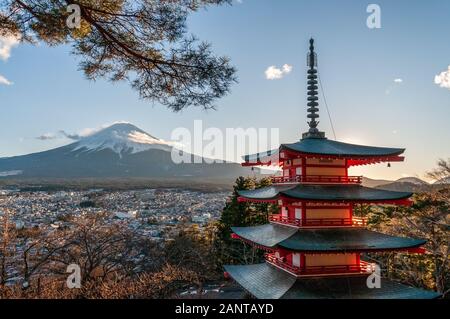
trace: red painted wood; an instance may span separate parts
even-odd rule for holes
[[[300,253],[300,268],[304,270],[306,267],[306,257],[304,253]]]
[[[282,224],[298,227],[329,227],[342,226],[365,227],[367,224],[367,220],[364,218],[323,218],[319,219],[309,218],[296,219],[289,216],[285,217],[280,214],[278,215],[269,215],[269,221]]]
[[[290,262],[284,258],[278,258],[273,254],[266,254],[265,258],[268,263],[275,265],[298,276],[319,275],[333,274],[358,273],[372,273],[375,266],[375,264],[364,262],[366,261],[359,261],[359,263],[348,265],[337,265],[315,266],[303,266],[298,267],[292,265],[292,261]]]
[[[362,184],[362,176],[356,176],[334,175],[292,175],[291,171],[289,176],[274,176],[270,178],[273,184],[293,183],[312,184],[318,184],[316,185],[325,184]],[[296,173],[294,169],[294,174]]]
[[[409,254],[410,253],[420,254],[424,254],[426,253],[426,249],[422,247],[418,247],[418,248],[409,249],[407,250]]]
[[[289,150],[285,150],[284,152],[286,155],[284,159],[280,159],[276,162],[270,161],[266,163],[263,163],[259,161],[255,162],[245,162],[240,165],[245,166],[261,166],[278,165],[282,165],[282,161],[287,160],[291,160],[299,158],[311,158],[334,159],[347,159],[347,167],[354,166],[374,164],[378,163],[387,162],[403,162],[405,158],[402,156],[343,156],[345,155],[339,156],[326,156],[319,154],[310,154],[295,152]]]

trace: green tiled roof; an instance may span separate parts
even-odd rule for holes
[[[250,227],[232,227],[232,231],[237,234],[241,237],[245,239],[263,246],[268,247],[273,247],[282,241],[291,237],[297,232],[296,228],[274,224],[266,224],[266,225]]]
[[[254,296],[260,299],[279,299],[294,285],[296,278],[283,271],[281,271],[264,263],[260,264],[248,265],[245,266],[237,265],[224,266],[225,269],[240,285]]]
[[[357,157],[372,156],[394,156],[403,153],[405,149],[401,148],[397,148],[377,147],[345,143],[326,139],[319,139],[303,139],[296,143],[288,144],[281,144],[280,150],[286,149],[298,152],[312,154],[316,154],[336,156],[353,156]]]
[[[301,229],[292,236],[285,240],[279,243],[279,246],[292,250],[299,251],[325,251],[329,252],[338,251],[365,251],[388,250],[395,250],[419,247],[427,242],[425,240],[401,237],[392,236],[376,232],[361,228],[329,228],[327,229]]]
[[[319,138],[309,139],[307,138],[295,143],[283,144],[278,149],[245,156],[243,158],[245,162],[267,161],[271,158],[278,156],[279,152],[285,150],[289,150],[306,154],[317,155],[345,157],[384,157],[400,155],[406,150],[402,148],[397,148],[377,147],[345,143],[327,139],[325,138]]]
[[[398,250],[418,247],[425,244],[425,240],[392,236],[360,228],[338,228],[298,229],[291,227],[283,226],[276,224],[266,224],[266,225],[250,227],[236,227],[232,228],[233,232],[242,238],[263,246],[271,248],[277,246],[296,251],[311,252],[336,252],[359,251]]]
[[[233,266],[225,266],[225,269],[235,281],[236,281],[246,290],[257,298],[262,299],[370,299],[434,299],[440,296],[438,293],[417,288],[394,282],[384,278],[381,279],[381,288],[368,288],[366,282],[367,276],[347,277],[309,278],[297,279],[284,271],[263,263],[264,264]]]
[[[243,156],[244,161],[247,162],[251,162],[255,163],[260,161],[264,161],[268,162],[271,158],[278,160],[279,152],[279,150],[277,149],[275,150],[270,150],[268,151],[255,154]]]
[[[396,200],[410,198],[413,194],[409,192],[401,192],[384,190],[366,187],[358,185],[310,185],[298,184],[296,185],[275,185],[253,190],[243,190],[238,192],[240,196],[250,199],[269,200],[277,199],[281,195],[295,199],[304,200],[311,200],[348,201],[373,201]]]

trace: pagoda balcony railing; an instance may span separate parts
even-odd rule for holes
[[[362,176],[346,176],[310,175],[303,176],[301,175],[296,176],[275,176],[271,177],[271,178],[273,184],[294,183],[302,183],[323,184],[362,184]]]
[[[301,267],[295,266],[285,261],[285,258],[278,258],[272,253],[269,254],[265,254],[265,258],[268,263],[280,268],[294,275],[299,277],[332,275],[365,274],[370,274],[374,272],[376,268],[376,263],[369,263],[364,261],[360,261],[359,264],[341,265],[312,266]]]
[[[269,215],[269,221],[272,222],[298,227],[367,227],[367,219],[362,217],[342,218],[333,218],[311,219],[299,219],[286,217],[279,214]]]

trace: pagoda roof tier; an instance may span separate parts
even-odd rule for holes
[[[404,158],[399,156],[406,150],[402,148],[377,147],[353,144],[336,141],[325,138],[304,138],[297,143],[283,144],[277,149],[250,155],[244,156],[244,166],[259,165],[272,165],[280,162],[279,156],[281,152],[287,153],[289,158],[296,157],[309,157],[338,158],[349,159],[348,166],[359,165],[390,161],[403,161]]]
[[[293,236],[297,232],[297,228],[287,226],[283,226],[278,224],[266,224],[261,226],[245,227],[231,227],[232,231],[241,238],[252,243],[269,248],[273,248],[281,242]]]
[[[265,263],[262,264],[225,266],[225,269],[231,277],[250,293],[257,298],[262,299],[432,299],[440,297],[438,293],[408,286],[383,278],[381,280],[381,287],[376,289],[371,289],[367,287],[366,280],[366,276],[330,278],[306,278],[298,279],[284,271]]]
[[[243,190],[238,192],[241,201],[275,201],[279,199],[285,199],[305,201],[320,201],[343,202],[387,203],[400,204],[408,204],[404,200],[412,196],[412,192],[401,192],[370,188],[359,185],[329,185],[291,184],[289,185],[274,185],[262,188],[251,190]]]
[[[407,250],[419,247],[425,244],[426,240],[410,238],[392,236],[360,228],[333,228],[299,229],[277,224],[265,224],[267,225],[248,227],[232,227],[232,231],[240,238],[251,243],[269,248],[279,247],[293,251],[309,253],[334,253],[388,251],[397,250]]]
[[[305,138],[296,143],[288,144],[282,144],[279,151],[288,150],[304,154],[312,154],[345,157],[372,157],[376,156],[383,157],[394,156],[402,154],[406,149],[400,148],[377,147],[353,144],[336,141],[323,138]]]

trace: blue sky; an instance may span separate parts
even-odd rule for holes
[[[114,84],[101,80],[94,82],[87,81],[78,69],[76,57],[69,55],[70,47],[55,47],[20,45],[12,49],[11,56],[7,61],[0,60],[0,75],[12,82],[12,85],[0,85],[0,156],[11,156],[49,149],[70,142],[66,139],[39,141],[37,136],[62,130],[72,133],[118,121],[129,121],[157,137],[169,139],[173,129],[177,127],[193,128],[193,120],[202,119],[205,127],[269,127],[280,128],[281,142],[295,142],[306,129],[306,55],[309,37],[315,37],[322,81],[336,131],[338,140],[378,146],[399,146],[407,148],[405,163],[394,163],[389,169],[384,165],[359,168],[352,172],[375,178],[395,179],[406,175],[423,177],[424,172],[434,167],[437,159],[450,157],[450,89],[441,87],[434,82],[435,76],[447,70],[450,63],[450,42],[447,37],[450,26],[450,2],[441,0],[414,2],[404,0],[390,1],[373,1],[381,6],[381,29],[369,29],[366,25],[368,2],[355,0],[332,1],[262,0],[244,0],[231,6],[213,7],[195,14],[189,18],[189,30],[203,40],[210,41],[216,54],[229,56],[238,70],[239,83],[233,86],[231,94],[217,102],[218,110],[205,112],[192,107],[180,113],[172,113],[163,106],[139,100],[137,94],[126,84]],[[269,66],[280,68],[285,64],[292,66],[291,72],[276,80],[267,80],[264,73]],[[322,99],[320,125],[329,138],[333,137]]]

